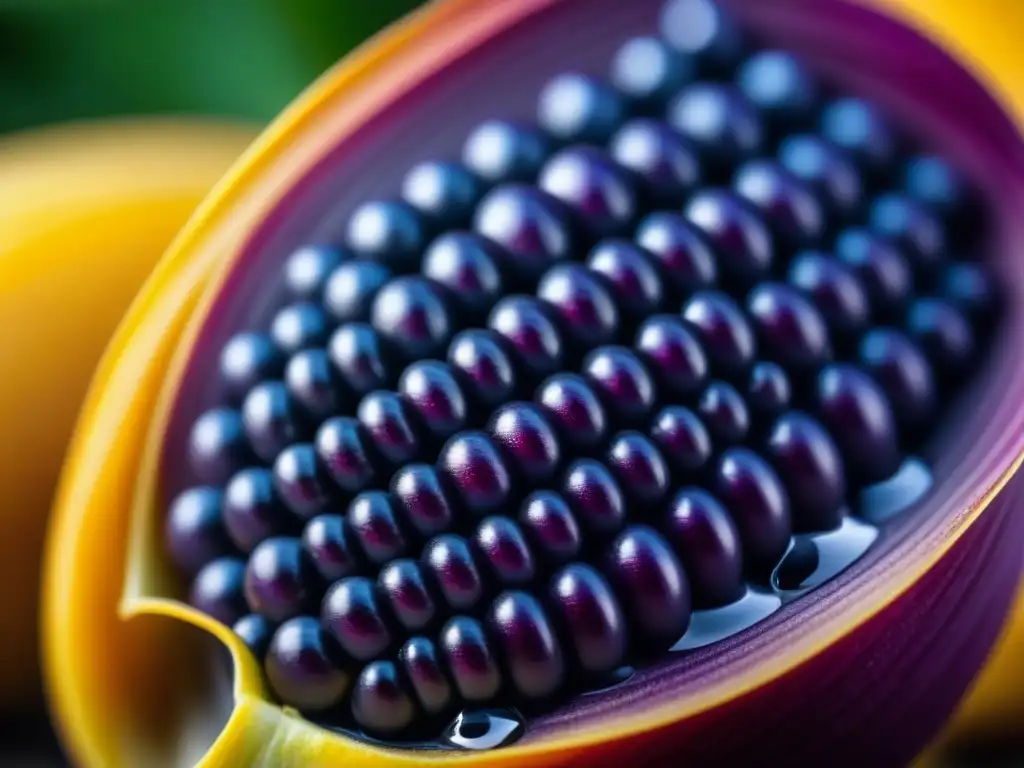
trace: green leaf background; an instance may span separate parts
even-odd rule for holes
[[[130,114],[199,114],[267,122],[326,68],[377,30],[420,4],[413,0],[119,0],[95,0],[91,2],[0,2],[0,132],[64,120]]]

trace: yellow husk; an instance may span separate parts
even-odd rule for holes
[[[156,119],[148,120],[112,120],[29,131],[0,138],[0,325],[5,329],[0,336],[0,420],[5,434],[0,442],[0,580],[6,586],[5,607],[0,616],[0,712],[28,711],[42,703],[37,646],[38,581],[46,522],[66,447],[89,379],[114,329],[154,264],[209,189],[255,134],[252,128],[211,122]]]

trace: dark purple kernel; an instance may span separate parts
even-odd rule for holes
[[[712,381],[700,396],[697,405],[697,410],[714,443],[719,446],[731,445],[744,441],[751,428],[751,418],[746,404],[741,394],[730,384],[724,381]]]
[[[165,540],[172,559],[179,569],[189,575],[194,574],[210,561],[233,553],[232,542],[225,533],[222,518],[223,495],[219,489],[211,486],[190,488],[178,495],[171,504],[165,522]]]
[[[494,307],[488,319],[488,327],[507,342],[515,354],[516,360],[528,376],[539,377],[553,373],[561,367],[563,354],[562,341],[554,323],[538,300],[528,296],[511,296],[503,299]]]
[[[898,444],[894,413],[882,390],[869,375],[850,365],[836,364],[822,370],[817,379],[817,400],[818,414],[830,432],[845,460],[849,479],[861,483],[877,482],[891,476],[898,467],[901,459]]]
[[[380,262],[396,272],[412,271],[417,266],[420,252],[424,244],[424,230],[421,222],[413,208],[404,203],[392,201],[372,201],[361,204],[352,214],[348,222],[345,234],[346,243],[358,256]]]
[[[706,354],[696,336],[678,317],[669,315],[659,315],[648,318],[638,329],[634,346],[655,377],[659,390],[663,396],[687,397],[699,391],[707,381],[709,366]]]
[[[462,160],[467,168],[480,178],[492,184],[512,182],[529,182],[535,178],[549,151],[549,142],[541,133],[532,128],[498,120],[489,120],[476,127],[463,145]]]
[[[594,346],[612,341],[619,326],[619,314],[611,295],[599,278],[582,264],[559,264],[548,270],[538,283],[537,297],[546,304],[560,321],[560,326],[566,339],[584,347]]]
[[[702,291],[693,295],[682,308],[682,317],[696,332],[711,364],[712,370],[724,376],[742,376],[753,363],[756,352],[756,337],[745,315],[728,295],[719,291]]]
[[[305,526],[302,536],[303,545],[306,555],[325,582],[331,583],[345,577],[355,575],[360,565],[350,533],[342,516],[337,514],[322,514],[311,519]]]
[[[523,479],[530,483],[537,483],[549,480],[558,468],[561,457],[559,442],[554,431],[540,410],[534,405],[523,402],[515,402],[501,407],[492,415],[487,426],[487,431],[494,443],[502,449],[504,455],[509,459],[510,467]]]
[[[557,433],[563,444],[575,450],[587,450],[597,446],[606,438],[607,426],[604,409],[593,390],[582,377],[574,374],[556,374],[543,382],[536,393],[535,400]]]
[[[295,354],[289,361],[284,373],[284,381],[291,401],[299,405],[306,415],[318,421],[338,411],[340,402],[337,378],[326,351],[322,349],[306,349]]]
[[[531,551],[523,534],[516,522],[509,518],[501,516],[492,516],[482,521],[474,533],[473,542],[482,562],[486,563],[494,577],[504,586],[521,586],[527,584],[534,578],[536,570]]]
[[[611,139],[608,150],[611,157],[617,164],[631,172],[650,201],[658,205],[674,207],[681,205],[687,194],[696,188],[700,180],[701,172],[698,156],[694,148],[667,125],[659,120],[640,118],[626,123]]]
[[[799,254],[791,263],[786,277],[789,283],[807,294],[831,329],[838,334],[852,335],[862,330],[870,320],[870,306],[868,296],[853,268],[821,252],[810,251]]]
[[[911,197],[927,207],[935,214],[946,220],[955,220],[968,212],[971,194],[967,183],[956,169],[944,159],[936,156],[925,155],[912,158],[905,167],[903,174],[903,189]]]
[[[642,362],[627,348],[619,346],[604,346],[594,350],[583,360],[583,373],[600,398],[604,401],[605,408],[614,421],[624,424],[643,422],[654,407],[656,397],[653,380]]]
[[[377,453],[390,463],[398,465],[414,460],[418,457],[421,445],[420,440],[411,418],[410,410],[401,397],[392,391],[379,390],[368,394],[360,402],[357,411],[357,418]]]
[[[604,144],[625,117],[626,110],[623,98],[611,88],[589,76],[576,73],[567,73],[556,76],[542,89],[538,98],[537,119],[540,127],[553,138],[564,143],[581,143]]]
[[[428,626],[437,617],[437,606],[419,563],[410,559],[396,559],[386,564],[379,573],[377,583],[379,592],[390,608],[391,614],[406,630],[417,631]]]
[[[357,576],[343,579],[335,583],[328,591],[323,601],[321,611],[321,624],[334,638],[348,655],[359,661],[368,661],[378,657],[387,651],[392,641],[391,634],[378,607],[374,582],[367,578]]]
[[[691,615],[691,599],[689,583],[682,566],[662,536],[646,525],[632,525],[625,529],[613,542],[608,553],[608,574],[619,595],[626,613],[636,633],[635,641],[649,646],[652,651],[662,651],[681,637],[689,626]]]
[[[422,274],[435,283],[447,289],[453,303],[475,320],[482,319],[490,308],[501,296],[503,291],[501,273],[506,261],[494,244],[474,233],[457,231],[445,233],[433,241],[427,249],[423,257]]]
[[[520,591],[507,591],[497,596],[488,613],[487,622],[490,632],[496,639],[512,683],[517,691],[525,697],[537,699],[552,695],[565,681],[565,661],[553,628],[540,603],[531,594]]]
[[[941,223],[923,205],[904,195],[890,193],[877,198],[871,205],[868,216],[871,229],[897,246],[925,276],[945,259],[946,237]]]
[[[290,254],[285,262],[283,270],[283,281],[291,298],[301,300],[319,301],[329,274],[348,256],[334,247],[322,244],[303,246]]]
[[[403,673],[410,683],[420,705],[427,714],[436,714],[446,709],[451,701],[452,695],[451,685],[443,669],[434,642],[424,637],[413,637],[404,644],[397,655]]]
[[[888,173],[891,168],[897,152],[897,140],[881,111],[872,103],[857,98],[841,98],[826,106],[821,115],[819,128],[824,138],[841,148],[864,170],[878,179]]]
[[[526,498],[521,507],[518,518],[522,530],[533,546],[548,560],[555,563],[563,563],[577,556],[582,546],[582,536],[578,525],[566,501],[554,491],[536,491]]]
[[[665,282],[667,291],[678,297],[682,297],[694,291],[714,285],[718,278],[718,268],[715,255],[703,237],[693,225],[676,214],[658,211],[644,218],[636,229],[635,240],[644,250],[650,253]]]
[[[421,560],[449,607],[456,611],[472,609],[483,598],[484,588],[480,573],[470,548],[465,539],[453,534],[441,534],[427,543],[423,550]]]
[[[811,134],[799,134],[787,137],[780,144],[777,156],[781,164],[788,172],[811,188],[834,220],[854,212],[862,201],[861,179],[856,167],[839,148],[819,136]]]
[[[768,361],[757,362],[751,370],[746,389],[746,402],[753,418],[763,424],[771,421],[789,407],[793,395],[790,380],[784,369],[776,363]]]
[[[357,394],[363,394],[388,385],[392,381],[395,371],[386,353],[380,337],[375,330],[365,323],[350,323],[340,327],[331,337],[327,350],[332,364],[347,386]]]
[[[490,650],[484,630],[477,620],[464,616],[456,616],[447,622],[443,628],[439,640],[440,650],[461,697],[468,702],[485,702],[493,698],[499,691],[502,681],[498,665]]]
[[[764,143],[763,126],[759,114],[738,88],[723,83],[699,82],[684,88],[670,103],[667,110],[667,122],[698,149],[703,166],[712,178],[719,178],[740,162],[759,153]]]
[[[337,322],[364,322],[369,320],[373,301],[377,293],[392,277],[392,272],[383,264],[366,260],[354,260],[343,263],[334,270],[328,278],[323,290],[323,305],[328,314]]]
[[[265,540],[257,545],[249,557],[246,568],[244,591],[249,608],[275,622],[281,622],[305,612],[315,598],[312,567],[304,554],[301,539],[289,537],[276,537]]]
[[[518,270],[522,270],[526,279],[536,279],[551,263],[569,258],[573,255],[574,243],[570,225],[562,205],[553,198],[534,187],[521,184],[509,184],[495,188],[481,200],[474,217],[473,230],[494,242],[509,253]]]
[[[977,322],[987,320],[997,304],[998,294],[993,278],[983,266],[972,263],[963,262],[949,264],[943,272],[939,285],[939,292],[944,299],[957,307],[973,320]]]
[[[629,173],[616,165],[603,151],[587,146],[575,146],[561,150],[550,158],[541,169],[537,187],[558,200],[575,213],[576,217],[591,236],[599,237],[623,234],[638,215],[638,202]]]
[[[290,446],[281,452],[275,460],[273,466],[274,483],[277,494],[289,509],[301,518],[307,518],[319,513],[328,502],[327,481],[317,460],[318,449],[311,444],[301,443]]]
[[[561,494],[572,510],[576,518],[584,528],[599,534],[613,533],[621,527],[626,517],[626,507],[625,500],[617,482],[608,469],[598,461],[591,459],[579,459],[568,467],[562,481]]]
[[[704,609],[717,607],[731,603],[743,596],[745,589],[743,583],[743,563],[739,534],[731,517],[721,503],[705,490],[695,487],[684,487],[678,491],[672,500],[662,526],[665,537],[681,560],[691,586],[695,608]]]
[[[448,349],[447,359],[454,372],[461,380],[468,395],[485,408],[490,408],[509,399],[515,389],[515,376],[511,361],[493,332],[482,330],[468,330],[461,332],[454,337]]]
[[[419,420],[435,438],[445,439],[467,425],[468,407],[460,387],[448,365],[434,360],[413,362],[403,373],[398,384],[398,392],[404,400],[418,414]]]
[[[410,169],[403,180],[401,188],[402,198],[438,227],[451,227],[467,224],[482,191],[482,186],[475,176],[459,164],[437,161],[425,161]]]
[[[400,517],[422,535],[429,536],[445,530],[451,525],[453,518],[452,509],[435,467],[425,464],[407,464],[392,476],[390,491],[393,505]]]
[[[663,296],[661,280],[650,256],[628,241],[611,239],[599,242],[589,253],[586,263],[587,268],[593,273],[601,276],[609,287],[616,304],[624,314],[639,318],[655,312],[661,307]]]
[[[812,372],[833,358],[828,328],[817,308],[796,289],[782,283],[763,283],[751,291],[746,302],[747,311],[752,319],[762,353],[794,372]]]
[[[331,328],[324,313],[317,305],[306,302],[285,306],[274,316],[270,328],[270,336],[279,349],[289,355],[306,348],[321,346],[326,342]]]
[[[234,623],[232,630],[245,644],[257,659],[262,662],[267,652],[275,627],[266,617],[258,614],[250,614],[243,617]]]
[[[795,532],[825,531],[837,528],[841,523],[846,490],[846,482],[842,458],[837,447],[828,433],[816,420],[805,414],[794,411],[785,414],[776,421],[769,434],[766,443],[766,454],[785,486],[789,500]]]
[[[745,286],[753,284],[764,277],[773,263],[773,249],[771,236],[766,226],[746,201],[726,189],[707,189],[698,192],[690,199],[684,210],[684,217],[698,228],[708,240],[719,259],[723,276],[736,284]]]
[[[658,111],[676,91],[692,78],[694,68],[692,61],[686,59],[659,38],[653,37],[631,38],[619,48],[611,62],[610,75],[611,84],[631,101],[633,105],[643,111]]]
[[[922,298],[914,302],[909,309],[906,324],[908,335],[918,343],[937,371],[948,376],[957,377],[964,374],[975,352],[974,332],[970,324],[959,309],[944,300],[932,298]]]
[[[670,0],[662,6],[659,21],[659,31],[673,48],[694,62],[702,75],[726,74],[737,64],[744,50],[743,36],[739,27],[720,5],[713,0]]]
[[[355,682],[351,696],[351,707],[354,720],[369,732],[384,736],[398,734],[413,722],[416,712],[413,700],[400,677],[397,667],[392,661],[376,660],[363,668]]]
[[[254,453],[264,461],[270,462],[288,445],[298,439],[301,429],[295,405],[284,382],[277,381],[266,381],[255,386],[244,399],[241,410],[242,420],[247,439]]]
[[[250,467],[241,470],[233,476],[224,489],[222,510],[223,524],[228,536],[241,551],[249,552],[264,539],[290,532],[295,519],[283,509],[275,490],[273,473],[262,467]]]
[[[192,582],[189,595],[189,605],[229,627],[249,612],[244,593],[245,563],[240,559],[233,557],[221,557],[208,563],[200,569]]]
[[[733,188],[738,195],[750,203],[784,244],[792,246],[815,244],[822,238],[825,230],[825,216],[820,204],[811,190],[774,160],[755,160],[747,163],[738,170],[733,181]]]
[[[704,468],[712,457],[712,447],[711,436],[707,428],[698,416],[689,409],[682,406],[666,406],[654,418],[650,432],[652,438],[669,464],[677,471],[693,474]]]
[[[633,430],[627,430],[616,435],[607,451],[605,462],[616,477],[628,497],[642,509],[648,509],[647,505],[656,505],[666,496],[670,486],[669,469],[657,447],[645,435]]]
[[[262,380],[279,376],[283,370],[286,358],[268,336],[250,332],[241,332],[230,338],[221,351],[219,362],[220,377],[231,397],[237,400]]]
[[[250,453],[240,413],[228,408],[217,408],[204,412],[193,424],[188,441],[188,465],[200,480],[213,484],[223,483],[236,471],[248,462]]]
[[[376,294],[371,312],[372,325],[379,335],[407,358],[412,360],[439,355],[448,343],[452,330],[449,314],[438,288],[424,278],[417,276],[406,276],[391,280]]]
[[[550,599],[554,610],[565,627],[569,642],[566,651],[572,650],[569,655],[584,672],[592,673],[608,672],[618,667],[625,658],[629,638],[625,620],[620,604],[603,576],[591,566],[583,563],[572,563],[563,568],[551,578]]]
[[[438,461],[439,473],[453,488],[461,505],[473,515],[481,515],[503,510],[512,493],[510,474],[495,445],[485,432],[478,431],[465,431],[452,436],[442,449]]]
[[[713,485],[713,492],[729,511],[738,531],[745,555],[744,564],[760,576],[774,568],[788,547],[791,533],[791,523],[789,501],[781,480],[768,463],[750,448],[734,447],[725,451],[719,458]]]
[[[739,68],[736,78],[737,84],[749,102],[765,116],[769,124],[778,132],[800,127],[809,119],[817,103],[818,89],[814,79],[801,60],[789,52],[777,50],[766,50],[753,55]]]
[[[329,476],[340,489],[348,493],[355,493],[368,486],[377,477],[370,450],[372,442],[367,432],[357,419],[346,416],[332,418],[324,422],[317,431],[315,440],[316,454]]]
[[[372,563],[382,565],[404,553],[408,545],[395,514],[389,494],[384,491],[366,491],[356,496],[348,506],[346,517],[346,522],[360,546],[361,550]]]
[[[281,625],[272,636],[266,656],[265,668],[270,688],[281,703],[308,712],[328,710],[340,703],[350,684],[350,677],[342,668],[342,655],[333,640],[322,630],[318,621],[312,616],[301,616],[290,620]]]
[[[858,362],[880,385],[892,406],[892,411],[898,422],[907,427],[921,427],[931,418],[937,403],[937,387],[931,365],[921,348],[900,331],[889,328],[877,328],[870,331],[862,337],[858,352]]]
[[[855,228],[846,230],[838,236],[834,248],[837,259],[852,269],[859,278],[868,295],[873,312],[883,316],[892,316],[902,310],[912,290],[913,277],[904,256],[890,243],[865,229]]]

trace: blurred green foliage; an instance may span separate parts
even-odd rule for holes
[[[301,89],[362,40],[419,4],[418,0],[123,0],[0,2],[0,132],[62,120],[125,114],[200,114],[267,121],[283,108]]]

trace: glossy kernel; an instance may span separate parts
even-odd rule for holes
[[[663,122],[654,119],[638,118],[623,125],[610,140],[608,151],[613,160],[619,165],[633,173],[640,183],[640,189],[654,202],[665,207],[681,205],[687,193],[693,190],[699,182],[702,174],[699,156],[695,148]]]
[[[681,560],[693,590],[694,607],[706,609],[728,604],[740,598],[744,594],[743,575],[743,563],[739,535],[730,515],[718,500],[702,488],[690,486],[680,489],[672,499],[661,527],[668,542]]]
[[[632,525],[622,532],[611,545],[608,555],[609,575],[622,598],[625,611],[637,633],[637,639],[658,652],[680,638],[689,626],[691,615],[690,586],[682,566],[663,538],[650,527],[643,525]]]
[[[556,431],[562,444],[577,450],[585,450],[597,447],[604,439],[607,433],[607,422],[604,408],[591,386],[580,376],[573,374],[556,374],[543,382],[537,392],[536,401]]]
[[[677,296],[687,295],[693,291],[713,286],[717,282],[719,273],[718,261],[705,239],[693,224],[676,214],[658,211],[648,215],[640,223],[635,234],[635,242],[652,256],[663,280],[667,294]]]
[[[491,439],[484,432],[467,431],[456,434],[443,446],[438,463],[439,472],[451,485],[458,497],[460,503],[472,514],[484,514],[501,511],[512,493],[511,478],[508,468]]]
[[[629,635],[621,605],[605,579],[598,570],[584,563],[573,563],[556,572],[551,581],[551,595],[553,606],[566,627],[575,661],[584,671],[592,673],[608,672],[618,667],[625,657]]]

